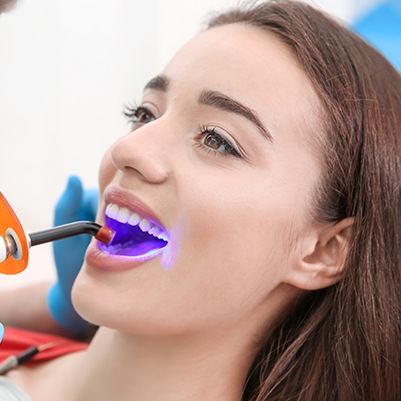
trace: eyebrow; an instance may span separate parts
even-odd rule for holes
[[[157,90],[162,92],[166,92],[168,89],[170,81],[168,77],[166,75],[162,74],[153,78],[145,85],[144,90],[149,89]]]
[[[214,107],[221,110],[230,112],[244,117],[253,123],[258,128],[262,135],[264,137],[271,142],[273,141],[273,137],[262,122],[256,112],[247,106],[232,98],[218,91],[210,90],[203,90],[200,95],[198,101],[200,104]],[[170,81],[166,75],[162,74],[153,78],[146,84],[144,89],[151,89],[163,92],[167,92]]]
[[[273,140],[272,136],[267,129],[258,116],[257,113],[250,108],[236,100],[218,91],[210,90],[203,90],[199,98],[199,103],[205,105],[215,107],[221,110],[231,112],[238,115],[244,117],[252,122],[259,130],[264,137],[270,141]]]

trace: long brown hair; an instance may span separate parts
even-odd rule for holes
[[[18,0],[0,0],[0,14],[7,11],[12,9],[17,1]]]
[[[248,24],[274,33],[290,47],[304,68],[320,98],[324,130],[318,151],[325,163],[325,173],[320,186],[315,209],[316,218],[321,221],[334,222],[350,216],[355,216],[351,246],[347,258],[344,278],[338,284],[323,290],[310,292],[288,319],[270,335],[252,367],[243,400],[266,401],[401,401],[401,395],[401,100],[401,76],[383,56],[354,34],[323,13],[304,3],[282,0],[247,6],[218,15],[210,20],[209,27],[235,23]]]

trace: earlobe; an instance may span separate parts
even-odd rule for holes
[[[346,258],[352,233],[352,227],[355,219],[351,217],[342,220],[332,226],[325,227],[315,234],[305,239],[299,251],[295,257],[293,269],[289,273],[286,282],[294,286],[304,290],[315,290],[331,286],[340,280],[343,276]]]

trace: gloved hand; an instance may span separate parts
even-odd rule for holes
[[[71,300],[71,289],[76,277],[80,270],[83,262],[86,249],[91,239],[90,235],[85,234],[53,242],[53,250],[57,271],[58,280],[51,288],[48,295],[48,303],[50,311],[55,321],[75,334],[82,334],[93,327],[78,315],[74,309]],[[56,205],[55,212],[54,225],[59,225],[81,220],[95,221],[98,205],[98,190],[94,189],[84,190],[80,179],[75,176],[71,176],[68,181],[66,189]]]
[[[0,344],[2,340],[4,335],[4,325],[3,327],[2,323],[0,323]]]

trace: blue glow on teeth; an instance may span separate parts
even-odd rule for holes
[[[129,257],[148,256],[153,252],[156,252],[165,247],[168,243],[168,241],[156,237],[146,232],[142,231],[138,224],[133,226],[127,223],[122,223],[110,217],[106,216],[105,222],[106,226],[114,230],[115,231],[115,235],[111,243],[108,245],[101,243],[98,244],[99,248],[104,252],[111,255],[117,255]]]

